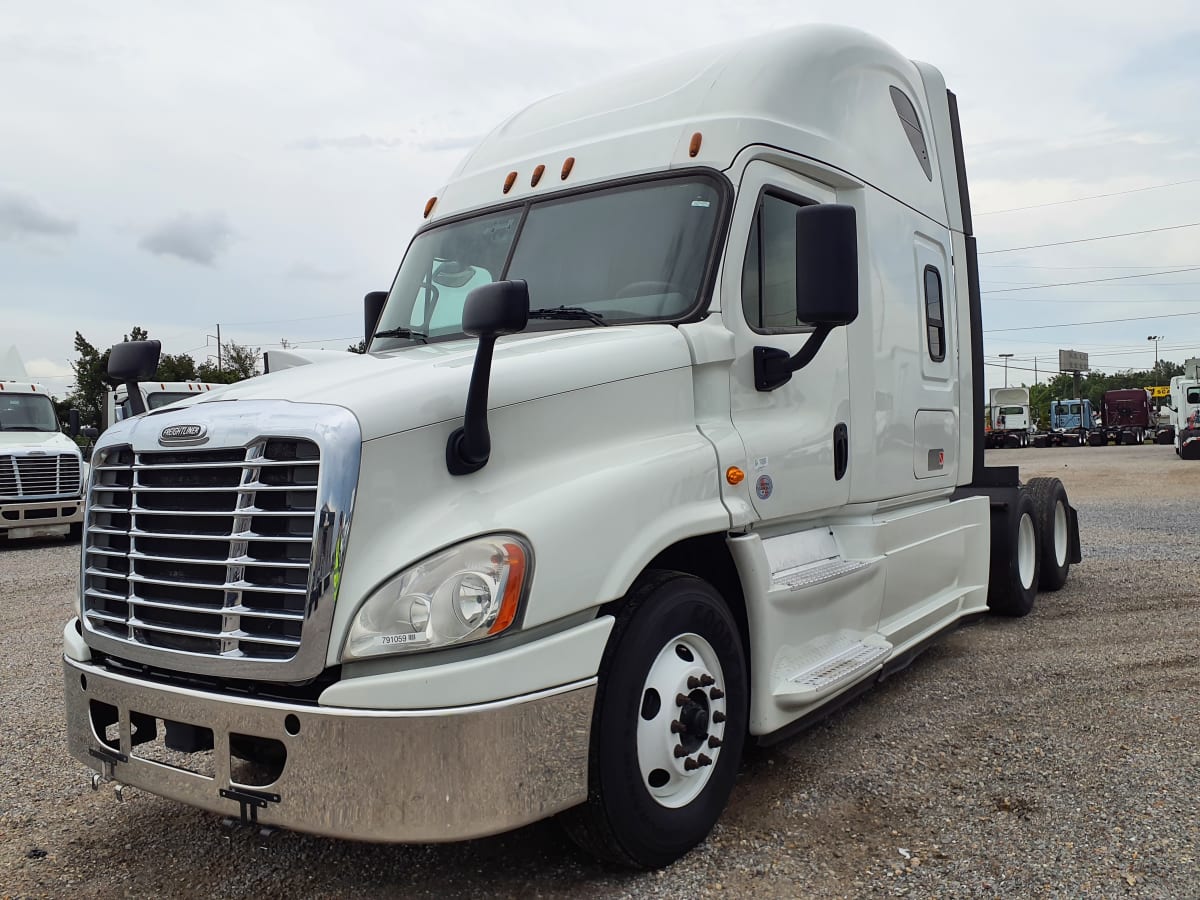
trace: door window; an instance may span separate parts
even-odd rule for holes
[[[770,194],[763,194],[750,232],[742,279],[743,310],[747,322],[756,331],[768,333],[808,327],[796,317],[796,235],[795,218],[797,210],[805,204]]]

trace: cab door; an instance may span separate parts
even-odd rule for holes
[[[723,277],[723,317],[734,337],[736,361],[731,378],[731,418],[746,447],[750,498],[761,520],[784,521],[846,504],[852,473],[848,470],[849,450],[849,381],[846,327],[833,328],[810,364],[794,373],[788,382],[771,391],[759,391],[755,385],[754,348],[775,348],[794,355],[806,344],[814,328],[796,320],[795,212],[804,205],[836,202],[832,188],[757,159],[745,168],[734,213]]]

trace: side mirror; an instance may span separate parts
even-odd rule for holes
[[[93,426],[86,426],[81,429],[80,433],[85,437],[91,440],[95,440],[100,436],[100,430]]]
[[[68,412],[68,421],[67,434],[73,438],[77,437],[80,433],[80,417],[77,409],[72,408]]]
[[[388,297],[388,291],[373,291],[366,294],[364,298],[364,334],[365,346],[369,346],[377,328],[379,320]]]
[[[107,370],[110,378],[125,385],[129,392],[129,400],[133,414],[137,415],[147,412],[140,390],[136,387],[139,380],[152,378],[157,370],[161,351],[161,342],[157,340],[146,341],[129,341],[117,344],[111,348]]]
[[[856,214],[852,206],[837,204],[817,204],[799,208],[795,215],[796,303],[797,320],[816,326],[805,345],[793,357],[778,348],[756,347],[754,351],[755,380],[758,391],[771,391],[788,382],[793,373],[811,362],[834,327],[849,325],[858,317],[859,304]]]
[[[464,424],[449,436],[446,451],[447,470],[453,475],[471,474],[486,465],[490,456],[490,436],[487,423],[487,405],[491,363],[495,341],[499,336],[519,332],[528,325],[529,305],[528,283],[519,280],[495,282],[475,288],[466,297],[463,314],[463,329],[465,333],[480,337],[467,397]]]

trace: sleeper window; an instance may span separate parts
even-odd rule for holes
[[[946,356],[946,333],[941,282],[939,271],[930,265],[924,268],[924,282],[925,314],[928,350],[931,359],[936,362],[944,361]]]

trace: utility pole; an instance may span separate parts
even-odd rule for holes
[[[1008,359],[1012,357],[1013,353],[1002,353],[997,355],[1004,360],[1004,387],[1008,388],[1008,379],[1007,375],[1008,365]]]
[[[1155,364],[1154,366],[1156,373],[1159,365],[1158,344],[1158,340],[1164,339],[1164,336],[1158,335],[1152,335],[1147,337],[1147,341],[1153,341],[1155,349]]]
[[[222,357],[221,327],[219,322],[216,326],[217,335],[218,351],[217,357],[218,367],[218,373],[223,372]]]

